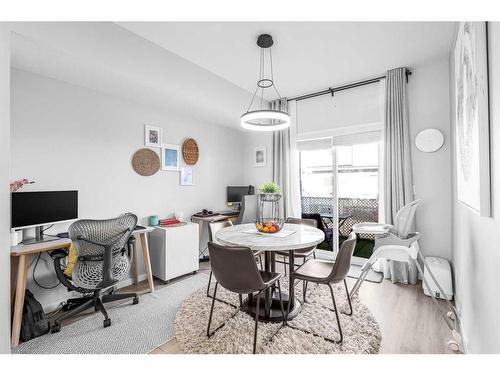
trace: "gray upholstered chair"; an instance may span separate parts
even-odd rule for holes
[[[240,300],[240,305],[232,317],[236,315],[241,308],[242,298],[242,294],[252,294],[257,293],[256,312],[259,312],[261,295],[268,289],[277,285],[280,299],[280,305],[284,324],[286,318],[283,305],[280,281],[283,274],[260,270],[257,267],[254,254],[250,248],[244,247],[229,247],[220,245],[209,241],[208,246],[212,270],[216,280],[207,329],[207,335],[210,339],[225,323],[220,324],[214,331],[210,330],[211,322],[219,283],[228,291],[239,294]],[[255,322],[253,348],[254,355],[256,351],[257,334],[259,314],[255,313]]]
[[[258,195],[245,195],[242,200],[240,213],[236,221],[236,224],[241,224],[254,223],[257,219],[258,199]]]
[[[77,291],[85,296],[79,299],[78,306],[55,319],[52,325],[52,333],[59,332],[61,322],[89,308],[93,308],[104,315],[104,327],[111,326],[111,321],[103,303],[132,298],[135,305],[139,302],[137,293],[115,294],[114,287],[119,281],[127,276],[130,268],[130,261],[126,250],[126,246],[137,223],[137,216],[129,213],[113,219],[103,220],[78,220],[69,227],[69,236],[78,253],[78,257],[70,280],[64,273],[62,259],[66,257],[67,253],[63,251],[54,254],[54,263],[57,276],[69,291]]]
[[[341,343],[343,339],[343,335],[340,322],[334,293],[331,284],[343,282],[348,300],[350,311],[347,315],[352,315],[353,311],[348,289],[347,284],[345,279],[350,269],[352,255],[354,251],[356,243],[356,236],[353,231],[347,239],[343,242],[335,260],[333,261],[310,259],[307,261],[291,274],[291,285],[294,285],[295,280],[301,280],[306,282],[303,294],[304,303],[306,302],[307,286],[308,282],[327,285],[330,290],[335,314],[339,331],[340,339],[335,341],[331,339],[326,338],[327,341]],[[289,307],[287,310],[287,317],[289,312]]]
[[[307,248],[295,250],[294,253],[294,258],[302,259],[303,264],[307,258],[311,256],[315,259],[316,258],[315,254],[316,246],[312,246]],[[305,225],[311,226],[317,228],[317,221],[313,219],[305,219],[289,217],[287,218],[286,223],[294,224]],[[289,251],[277,251],[276,255],[282,256],[284,260],[282,261],[276,261],[279,263],[285,263],[285,276],[286,274],[286,266],[288,263]]]
[[[211,222],[209,224],[209,241],[212,242],[217,242],[216,239],[216,233],[220,230],[222,229],[233,225],[231,221],[229,220],[223,220],[225,221]],[[262,251],[253,251],[255,257],[259,264],[262,265],[262,261],[261,256]],[[207,297],[211,297],[209,293],[210,291],[211,282],[212,278],[212,271],[210,271],[209,279],[207,289]]]

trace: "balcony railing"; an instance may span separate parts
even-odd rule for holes
[[[378,222],[378,199],[350,198],[338,198],[339,212],[345,214],[349,214],[352,216],[346,220],[340,228],[340,232],[342,236],[348,236],[354,224],[364,222]],[[333,205],[333,198],[323,197],[302,197],[301,200],[302,213],[318,213],[331,212]],[[359,235],[359,237],[369,239],[374,239],[373,235]]]

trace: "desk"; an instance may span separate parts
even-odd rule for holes
[[[70,238],[63,238],[50,241],[26,245],[20,244],[16,246],[12,246],[10,250],[12,267],[11,280],[11,305],[13,302],[13,319],[12,324],[11,347],[14,348],[19,345],[19,340],[23,307],[28,273],[29,261],[29,256],[31,255],[69,247],[71,243]],[[153,278],[151,268],[148,241],[146,234],[154,229],[150,227],[133,231],[133,235],[139,235],[141,243],[150,292],[154,292]],[[137,283],[137,255],[134,248],[131,262],[131,266],[135,276],[134,282]]]
[[[200,243],[202,240],[202,236],[204,228],[207,227],[209,223],[214,222],[229,220],[234,224],[240,214],[236,210],[234,214],[219,214],[207,216],[201,217],[203,216],[194,216],[196,215],[191,216],[191,221],[199,224],[199,237]],[[199,245],[199,255],[200,259],[208,259],[208,255],[204,255],[208,247],[207,244]]]

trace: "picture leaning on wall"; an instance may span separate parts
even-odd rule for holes
[[[459,201],[481,216],[490,216],[490,167],[489,154],[490,150],[489,139],[489,109],[487,45],[487,24],[483,22],[463,22],[460,23],[454,51],[454,80],[456,143],[456,153],[457,195]]]

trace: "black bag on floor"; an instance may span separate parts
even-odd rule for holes
[[[21,326],[20,339],[24,342],[45,334],[49,332],[50,328],[50,323],[41,305],[29,290],[26,290],[25,295]]]

